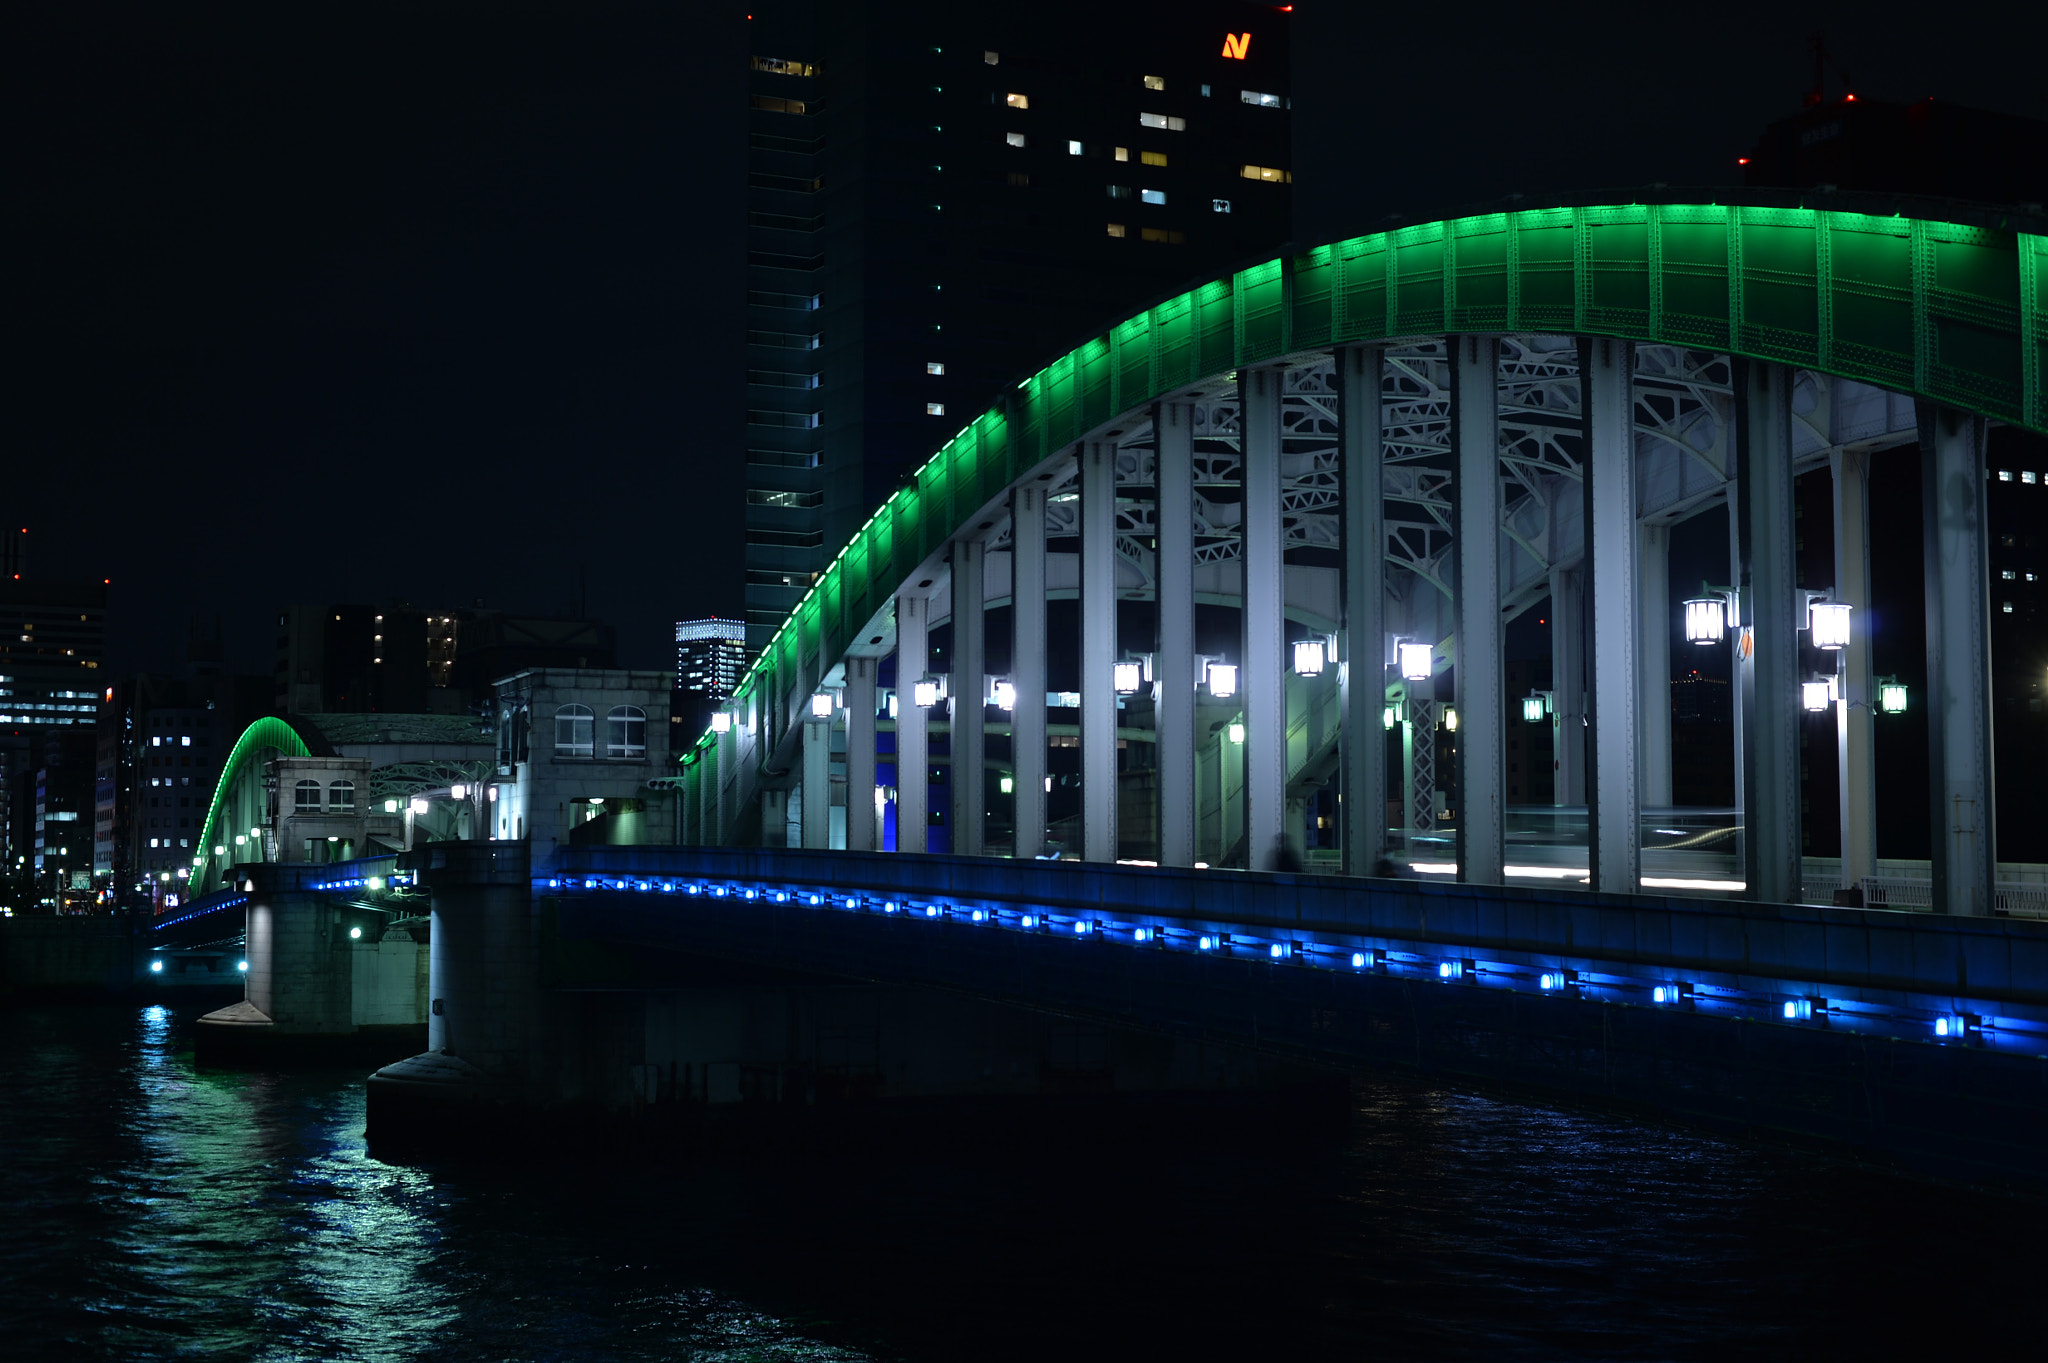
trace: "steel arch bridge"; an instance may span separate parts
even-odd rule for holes
[[[1633,204],[1493,213],[1351,239],[1256,265],[1145,310],[1054,361],[949,440],[841,549],[742,680],[726,731],[705,733],[683,756],[686,837],[709,844],[745,839],[754,796],[794,769],[806,772],[806,844],[822,846],[821,762],[798,763],[817,692],[844,692],[850,790],[870,780],[875,664],[894,651],[906,698],[932,624],[1009,597],[1017,604],[1016,696],[1043,690],[1043,595],[1077,595],[1082,603],[1084,831],[1115,820],[1114,763],[1086,755],[1115,734],[1116,599],[1158,600],[1161,695],[1196,687],[1191,628],[1171,623],[1191,599],[1244,603],[1245,791],[1263,790],[1265,809],[1244,827],[1253,865],[1307,737],[1381,719],[1382,688],[1339,681],[1320,700],[1285,677],[1283,617],[1334,637],[1342,677],[1396,634],[1433,644],[1434,667],[1499,649],[1499,623],[1581,574],[1597,663],[1588,682],[1586,802],[1639,810],[1656,769],[1624,776],[1616,758],[1661,741],[1640,702],[1656,659],[1607,644],[1663,587],[1655,529],[1725,501],[1760,543],[1736,602],[1762,694],[1797,701],[1787,501],[1792,474],[1828,461],[1852,493],[1868,450],[1920,440],[1937,477],[1980,476],[1987,421],[2048,431],[2041,361],[2048,342],[2048,238],[2004,227],[1810,209],[1719,204]],[[1961,574],[1942,589],[1961,630],[1931,662],[1949,796],[1980,801],[1970,846],[1949,845],[1948,862],[1974,863],[1977,911],[1988,911],[1990,860],[1986,587]],[[1744,738],[1742,791],[1753,826],[1784,810],[1789,721],[1758,701]],[[1461,668],[1462,761],[1498,765],[1499,669]],[[1594,886],[1634,888],[1640,837],[1614,810],[1590,816]],[[1017,706],[1018,848],[1043,831],[1036,802],[1044,712]],[[1754,898],[1798,898],[1796,752],[1790,758],[1793,846],[1745,853]],[[923,715],[907,705],[898,719],[899,827],[923,823]],[[981,707],[953,708],[954,801],[980,774]],[[1354,874],[1376,865],[1380,841],[1355,798],[1342,835]],[[1498,879],[1484,818],[1459,830],[1461,875]],[[1159,786],[1193,777],[1161,701]],[[955,670],[978,674],[983,645],[977,623],[955,634]],[[846,807],[846,845],[875,846],[876,830],[857,797]],[[1163,812],[1159,859],[1186,865],[1193,849]],[[1079,540],[1065,577],[1036,550],[1046,537]],[[1344,759],[1345,788],[1383,795],[1364,763]],[[1088,859],[1114,859],[1117,845],[1086,832]],[[1961,548],[1983,563],[1981,513]],[[980,852],[972,818],[954,851]]]

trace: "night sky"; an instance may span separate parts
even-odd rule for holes
[[[745,12],[699,5],[408,3],[305,8],[58,2],[12,5],[0,37],[9,103],[7,451],[0,514],[29,527],[32,573],[113,580],[110,650],[115,673],[177,666],[190,614],[223,619],[231,664],[267,673],[275,608],[290,601],[405,599],[558,614],[578,609],[617,624],[623,665],[669,663],[672,620],[739,610]],[[1811,69],[1803,35],[1821,26],[1867,98],[1940,98],[2048,118],[2048,89],[2037,80],[2044,24],[1997,39],[1962,10],[1892,4],[1376,6],[1308,2],[1296,11],[1297,239],[1304,245],[1524,194],[1649,184],[1725,184],[1756,131],[1797,107]]]

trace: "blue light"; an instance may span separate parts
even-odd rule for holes
[[[727,893],[727,887],[723,886],[718,886],[713,888],[713,893],[715,897],[724,897]]]
[[[848,897],[845,903],[845,907],[850,910],[857,908],[857,899],[853,897]]]
[[[1361,952],[1354,952],[1351,956],[1351,964],[1353,968],[1362,968],[1366,965],[1367,961],[1366,955]]]
[[[1074,929],[1077,934],[1086,934],[1089,930],[1089,923],[1085,920],[1077,920],[1074,925]]]
[[[597,882],[594,880],[586,879],[584,885],[585,890],[593,889],[597,887]]]
[[[1456,959],[1439,963],[1438,972],[1440,979],[1450,980],[1462,978],[1465,972],[1464,963]]]
[[[809,901],[812,906],[820,906],[822,902],[820,895],[813,894],[809,897]]]
[[[897,911],[897,906],[893,901],[885,902],[884,909],[885,913],[893,913]]]
[[[928,906],[926,911],[928,918],[936,918],[939,914],[939,908],[936,906]]]
[[[150,964],[150,971],[153,973],[161,973],[164,967],[162,960],[153,960]]]
[[[971,920],[975,922],[982,922],[985,918],[985,914],[980,908],[972,911],[971,916]]]
[[[1198,949],[1206,951],[1215,949],[1218,944],[1217,938],[1209,935],[1204,935],[1199,938]]]
[[[777,902],[783,902],[787,896],[782,892],[774,892],[772,898]]]
[[[1542,990],[1549,991],[1561,989],[1566,982],[1563,974],[1559,972],[1545,972],[1540,975],[1539,985]],[[1662,1001],[1661,996],[1658,1001]]]
[[[549,888],[559,888],[559,879],[549,879],[548,884]]]
[[[664,892],[672,892],[676,886],[671,882],[663,882],[660,889]]]
[[[704,887],[700,884],[692,884],[686,887],[689,894],[694,895],[700,894]]]
[[[1787,1020],[1806,1020],[1812,1017],[1812,1001],[1804,999],[1797,999],[1785,1001],[1782,1011],[1783,1018]]]
[[[644,892],[648,891],[651,885],[647,882],[639,882],[638,887],[639,891]]]
[[[1149,930],[1143,927],[1134,929],[1133,936],[1134,941],[1142,943],[1150,939],[1150,935]]]
[[[1269,954],[1272,958],[1277,959],[1281,958],[1286,954],[1284,946],[1276,943],[1270,946],[1269,950]]]
[[[745,892],[745,898],[749,900],[756,898],[757,892],[754,888],[748,888]]]
[[[238,961],[238,970],[242,972],[247,972],[249,968],[249,964],[246,960]]]
[[[1020,926],[1026,929],[1037,927],[1037,920],[1035,916],[1026,914],[1020,919]]]

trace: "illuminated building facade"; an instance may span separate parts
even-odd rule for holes
[[[746,645],[756,652],[872,509],[964,422],[1077,338],[1154,298],[1277,248],[1291,236],[1289,16],[1275,7],[1222,0],[1173,6],[1053,3],[1006,11],[917,0],[889,5],[781,0],[755,9],[750,26],[747,316]]]

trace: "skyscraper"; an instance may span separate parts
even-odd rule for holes
[[[863,520],[935,448],[1022,378],[1093,330],[1198,278],[1274,252],[1291,234],[1289,18],[1280,8],[1225,0],[1161,7],[1059,0],[1011,12],[921,0],[771,1],[752,14],[749,101],[746,644],[757,649]]]
[[[747,658],[744,623],[734,620],[712,618],[676,622],[677,665],[675,691],[671,706],[671,723],[679,727],[690,726],[689,733],[700,732],[714,707],[731,697],[745,669]]]

